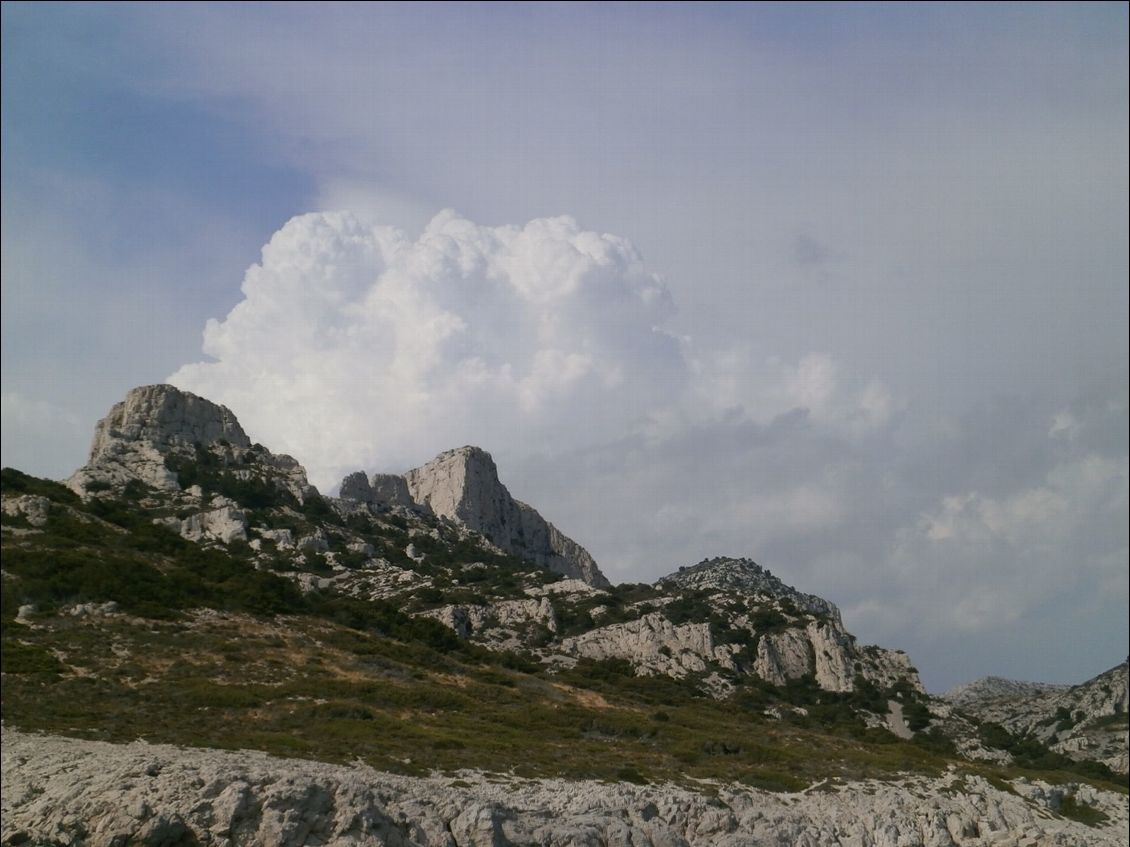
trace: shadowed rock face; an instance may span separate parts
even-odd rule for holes
[[[357,471],[345,477],[341,483],[339,496],[345,499],[354,500],[381,508],[403,508],[420,510],[420,506],[413,501],[404,478],[393,474],[375,474],[368,476],[362,471]]]
[[[480,448],[468,446],[442,453],[430,462],[405,474],[408,490],[414,502],[428,507],[438,516],[448,518],[483,535],[502,550],[530,560],[552,571],[583,580],[590,585],[605,586],[610,585],[588,552],[549,523],[533,508],[514,499],[499,479],[497,469],[491,456]]]

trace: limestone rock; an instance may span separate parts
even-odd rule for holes
[[[731,668],[733,651],[724,646],[715,646],[709,624],[699,623],[674,624],[660,613],[650,613],[634,621],[613,624],[562,640],[558,650],[567,655],[597,660],[619,658],[631,661],[638,671],[647,674],[669,675],[679,679],[690,672],[706,671],[709,662],[718,662]]]
[[[550,632],[557,632],[557,623],[553,607],[546,598],[499,601],[488,605],[474,604],[450,605],[421,613],[421,616],[433,618],[452,629],[462,638],[474,639],[500,649],[513,649],[523,646],[521,634],[535,628],[543,627]]]
[[[236,447],[250,448],[251,442],[231,411],[225,407],[170,385],[161,384],[138,387],[129,391],[124,401],[115,404],[108,415],[97,424],[90,455],[91,463],[116,453],[121,442],[146,441],[159,447],[177,445],[192,447],[196,442],[206,446],[224,440]]]
[[[258,752],[183,748],[139,742],[127,745],[26,734],[3,728],[2,843],[111,845],[120,844],[233,844],[269,847],[464,847],[468,845],[539,844],[548,847],[743,847],[766,844],[812,847],[983,847],[988,844],[1039,847],[1124,845],[1130,809],[1124,794],[1087,787],[1015,780],[1006,792],[978,776],[909,777],[855,782],[824,781],[819,790],[773,794],[737,784],[714,784],[709,794],[678,786],[518,778],[464,771],[452,776],[408,777],[379,772],[363,765],[332,765],[298,759],[277,759]],[[1108,816],[1108,821],[1094,828],[1053,814],[1067,796]]]
[[[408,490],[414,502],[427,506],[436,514],[481,534],[504,551],[530,560],[548,569],[596,586],[605,586],[609,584],[588,552],[547,522],[531,507],[514,499],[499,479],[495,463],[488,453],[476,447],[464,447],[443,453],[422,467],[409,471],[405,476]]]
[[[716,557],[704,560],[695,565],[681,568],[676,572],[660,579],[658,585],[676,586],[687,591],[708,591],[736,593],[751,597],[768,597],[778,601],[786,600],[799,610],[840,620],[840,612],[834,604],[822,598],[796,590],[750,559],[744,558]]]
[[[533,597],[566,595],[581,596],[590,596],[596,594],[607,594],[603,590],[579,579],[569,578],[571,579],[563,579],[541,586],[526,588],[525,593]]]
[[[257,534],[263,539],[274,543],[279,550],[287,550],[292,549],[296,546],[291,529],[274,529],[256,528]]]
[[[120,485],[135,479],[157,489],[176,490],[176,476],[164,466],[164,454],[176,450],[191,450],[197,442],[206,446],[222,440],[238,448],[248,448],[252,444],[230,409],[169,385],[149,385],[131,389],[123,401],[114,405],[107,416],[97,423],[87,465],[75,473],[66,483],[74,490],[84,495],[101,484]]]
[[[809,672],[809,659],[811,650],[805,631],[794,628],[790,628],[778,633],[764,635],[758,642],[754,671],[761,678],[775,685],[781,686],[793,679],[800,679]]]
[[[272,483],[291,492],[301,502],[316,492],[309,484],[302,466],[290,456],[272,454],[263,448],[253,445],[230,409],[172,386],[162,384],[134,388],[97,424],[88,461],[66,481],[67,486],[85,498],[106,489],[119,490],[134,481],[164,493],[179,492],[181,487],[176,473],[169,468],[166,460],[170,457],[193,460],[199,448],[207,451],[223,464],[235,479],[269,478]],[[199,499],[203,493],[199,488],[190,488],[187,496]],[[242,459],[249,455],[254,457],[255,467],[241,465]]]
[[[20,495],[16,496],[5,496],[0,503],[0,508],[4,516],[14,518],[23,517],[31,527],[41,527],[47,524],[50,508],[50,501],[45,497],[34,495]]]
[[[218,508],[190,516],[182,520],[175,518],[159,519],[155,522],[168,526],[187,540],[195,542],[216,541],[227,544],[237,540],[247,541],[247,529],[246,516],[242,510],[232,505],[223,505]]]

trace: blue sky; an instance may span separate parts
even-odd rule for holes
[[[790,582],[836,601],[859,636],[909,650],[933,689],[986,673],[1073,682],[1127,655],[1127,8],[1122,4],[310,5],[3,4],[3,464],[60,478],[82,463],[94,422],[131,386],[170,379],[232,407],[256,440],[295,454],[325,491],[348,469],[401,470],[470,440],[492,451],[510,488],[587,546],[613,580],[649,580],[708,555],[751,555]]]

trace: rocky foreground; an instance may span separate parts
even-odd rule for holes
[[[505,845],[658,847],[662,845],[794,845],[798,847],[923,847],[1125,845],[1129,810],[1126,796],[1085,786],[1056,786],[1019,780],[998,789],[980,777],[952,771],[941,778],[908,777],[897,780],[818,784],[801,793],[770,793],[741,786],[702,784],[700,791],[671,786],[528,779],[479,773],[413,778],[379,772],[363,765],[345,766],[274,758],[261,753],[189,749],[138,742],[124,746],[3,730],[2,843],[37,845],[258,845],[280,847],[307,845],[384,845],[391,847],[498,847]],[[1060,815],[1084,807],[1098,824],[1088,825]]]

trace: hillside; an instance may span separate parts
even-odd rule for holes
[[[942,828],[960,845],[992,827],[966,808],[975,794],[1010,794],[1007,826],[1046,833],[1076,826],[1095,834],[1124,820],[1125,786],[1107,749],[1064,744],[1079,735],[1038,736],[1043,714],[984,712],[977,693],[948,702],[928,698],[906,653],[855,643],[833,603],[791,587],[750,559],[719,557],[688,565],[651,585],[610,585],[586,550],[507,492],[489,455],[475,447],[451,451],[403,477],[363,472],[347,477],[337,498],[320,495],[297,462],[251,441],[229,410],[167,385],[137,388],[98,425],[89,461],[63,485],[3,470],[3,713],[5,737],[5,819],[40,834],[50,812],[27,794],[31,731],[82,739],[49,748],[65,759],[94,741],[243,749],[343,765],[358,762],[402,781],[457,773],[483,808],[503,808],[482,800],[484,773],[525,780],[609,781],[629,794],[663,786],[709,800],[722,792],[766,792],[802,792],[818,783],[838,796],[856,796],[866,780],[921,778],[920,794],[962,797]],[[1125,665],[1121,697],[1091,698],[1077,724],[1125,725]],[[911,794],[894,803],[903,833],[922,832]],[[18,769],[7,754],[15,742],[28,753]],[[780,832],[804,832],[800,811]],[[810,815],[841,814],[832,799]],[[736,812],[726,832],[746,832]],[[451,843],[405,837],[387,843]],[[845,832],[868,831],[859,817]]]
[[[1032,738],[1054,751],[1078,760],[1095,760],[1122,774],[1127,772],[1128,688],[1128,664],[1124,662],[1077,686],[1055,686],[1020,682],[990,677],[948,691],[942,698],[968,714],[974,715],[982,722],[1000,727],[1012,736]]]

